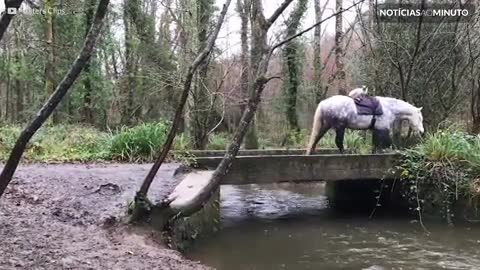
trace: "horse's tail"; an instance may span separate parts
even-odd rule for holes
[[[313,121],[313,125],[309,142],[306,153],[307,155],[311,155],[314,152],[316,144],[317,144],[320,138],[321,134],[320,134],[322,119],[321,106],[321,102],[317,107],[314,117]]]

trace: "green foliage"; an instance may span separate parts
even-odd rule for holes
[[[24,155],[25,159],[35,161],[71,161],[73,160],[80,161],[105,159],[109,156],[110,135],[92,128],[79,126],[61,125],[56,126],[50,127],[42,129],[36,134],[28,145]],[[0,159],[5,160],[8,156],[10,151],[13,147],[15,142],[21,131],[20,127],[16,126],[4,126],[0,128]]]
[[[64,125],[47,126],[39,130],[28,145],[24,155],[25,159],[31,161],[78,161],[101,160],[113,160],[133,162],[146,161],[152,161],[161,149],[165,141],[169,126],[168,122],[162,121],[155,123],[146,123],[133,127],[123,127],[115,133],[102,132],[94,128],[82,126]],[[20,126],[10,125],[0,126],[0,160],[6,160],[21,131]],[[190,140],[186,134],[178,134],[175,139],[173,149],[180,152],[174,158],[180,161],[191,161],[191,156],[187,153],[190,148]],[[225,150],[230,139],[227,133],[214,133],[209,136],[208,150]]]
[[[292,146],[299,147],[304,147],[308,141],[309,137],[309,131],[305,129],[303,129],[298,131],[296,130],[289,130],[286,135],[286,141],[292,145]]]
[[[62,125],[46,126],[40,129],[27,146],[24,156],[27,161],[60,161],[64,162],[75,161],[110,160],[136,162],[153,161],[165,142],[169,126],[168,122],[161,121],[156,123],[146,123],[132,127],[124,127],[114,132],[103,132],[91,127],[72,125]],[[6,160],[21,131],[20,126],[10,125],[0,126],[0,160]],[[358,130],[345,133],[345,146],[347,150],[359,153],[368,153],[371,149],[370,143],[366,143]],[[190,139],[184,132],[177,135],[174,141],[173,150],[178,151],[173,158],[178,161],[190,162],[192,158],[188,151],[191,147]],[[288,145],[283,145],[288,148],[304,148],[309,138],[309,131],[305,129],[297,132],[288,132]],[[212,133],[209,137],[208,150],[225,150],[231,139],[231,135],[227,133]],[[319,143],[318,148],[336,148],[333,133],[327,133]],[[262,138],[262,148],[278,148],[281,143],[279,138]],[[476,143],[480,145],[480,141]]]
[[[355,131],[357,130],[350,131],[346,130],[344,138],[344,146],[347,151],[351,151],[355,153],[369,153],[372,147],[370,143],[371,139],[369,139],[370,134],[369,132],[365,141],[361,134],[361,131]],[[318,147],[329,148],[336,148],[335,139],[335,134],[332,132],[328,132],[320,142]]]
[[[367,136],[364,140],[361,134],[362,131],[350,130],[346,130],[344,138],[344,146],[346,150],[356,153],[369,153],[372,147],[370,143],[371,139],[369,132]],[[304,129],[298,131],[290,130],[287,134],[287,142],[289,142],[288,147],[301,148],[305,148],[306,144],[308,143],[310,134],[308,130]],[[337,148],[335,141],[335,133],[331,132],[327,132],[323,138],[318,142],[317,148]]]
[[[103,159],[107,158],[109,154],[110,139],[110,135],[106,133],[100,132],[94,128],[77,126],[69,126],[61,125],[46,129],[40,130],[33,142],[32,141],[33,147],[28,151],[26,156],[38,160],[49,160],[51,159],[60,161],[77,160],[81,161]]]
[[[230,137],[228,134],[224,133],[214,133],[209,136],[209,141],[207,147],[207,149],[212,150],[226,150],[229,142],[230,141]]]
[[[7,126],[0,126],[0,159],[5,160],[10,150],[11,149],[12,149],[14,145],[16,140],[20,134],[20,130],[21,131],[19,127],[10,125],[5,125]]]
[[[188,137],[185,133],[181,133],[183,134],[178,134],[175,139],[173,149],[178,151],[182,151],[187,149],[191,149],[190,145],[190,141]]]
[[[454,208],[458,202],[467,203],[476,207],[480,194],[479,184],[480,168],[480,138],[461,131],[447,129],[433,133],[427,134],[423,142],[413,149],[405,152],[405,155],[399,167],[401,174],[404,195],[410,203],[412,208],[420,214],[436,215],[440,213],[450,224],[455,214]]]
[[[110,152],[113,159],[130,161],[131,162],[153,160],[154,158],[154,154],[161,150],[161,148],[166,139],[169,125],[165,122],[160,122],[156,123],[146,123],[130,128],[122,128],[119,133],[113,136]]]
[[[470,154],[476,149],[472,149],[477,146],[478,137],[466,134],[465,132],[452,130],[444,130],[433,133],[427,134],[427,136],[423,143],[418,146],[418,150],[429,159],[435,161],[442,161],[446,160],[453,161],[467,161],[475,157]]]

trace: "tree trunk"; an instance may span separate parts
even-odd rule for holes
[[[193,55],[195,40],[193,30],[195,27],[195,22],[193,22],[193,14],[189,11],[194,9],[192,8],[193,4],[193,0],[179,0],[178,3],[179,7],[178,12],[177,32],[179,32],[179,36],[178,38],[180,47],[179,52],[178,71],[176,75],[176,81],[182,82],[186,76],[189,67],[194,59],[195,55]],[[191,130],[192,123],[192,119],[190,111],[191,106],[186,106],[184,117],[181,118],[182,123],[178,124],[186,131]],[[173,93],[168,97],[176,102],[173,102],[173,108],[179,107],[178,96]],[[193,103],[191,95],[189,95],[187,102],[189,104]],[[178,92],[180,92],[182,87],[182,83],[176,85],[178,88]],[[185,12],[187,10],[190,12]]]
[[[268,80],[266,76],[269,61],[274,48],[270,48],[266,46],[261,50],[257,52],[261,59],[257,60],[257,69],[252,72],[257,75],[251,86],[250,90],[253,91],[250,96],[248,103],[244,111],[239,125],[236,130],[233,138],[224,157],[216,169],[207,185],[191,204],[185,205],[186,208],[174,210],[168,207],[171,202],[165,201],[165,207],[162,212],[164,221],[168,220],[173,217],[188,216],[202,208],[205,203],[217,189],[222,179],[228,172],[239,150],[243,139],[248,131],[248,127],[253,120],[256,111],[260,102],[261,95]],[[288,6],[293,0],[285,0],[282,4],[267,21],[261,10],[261,0],[253,0],[256,2],[252,6],[252,13],[251,20],[255,19],[260,24],[261,28],[252,28],[252,34],[257,30],[263,31],[257,37],[266,37],[269,28]],[[252,46],[252,50],[256,47]]]
[[[343,95],[347,95],[346,87],[344,66],[343,53],[343,12],[342,14],[343,6],[343,0],[336,0],[336,11],[337,15],[335,17],[335,63],[336,67],[335,78],[335,83],[338,94]]]
[[[83,108],[84,113],[83,118],[84,116],[84,122],[93,125],[94,123],[94,117],[92,96],[93,88],[92,84],[91,63],[94,56],[92,56],[88,61],[84,69],[85,71],[84,85]],[[88,35],[88,32],[91,25],[95,10],[96,0],[85,0],[85,7],[86,29],[85,36]]]
[[[0,175],[0,196],[2,195],[12,178],[28,143],[37,130],[41,127],[62,100],[79,75],[80,74],[92,53],[97,38],[101,31],[102,23],[108,8],[109,0],[101,0],[98,7],[92,26],[82,49],[72,65],[70,69],[47,101],[31,121],[20,134]]]
[[[6,72],[5,77],[6,77],[4,80],[0,81],[0,122],[6,122],[6,116],[7,110],[6,108],[7,104],[6,100],[7,94],[6,96],[8,86],[7,83],[8,76],[8,72]],[[6,42],[2,42],[4,43],[0,43],[2,49],[4,53],[4,57],[1,59],[1,63],[4,68],[5,72],[7,70],[6,68],[8,65],[8,55],[9,51]]]
[[[297,95],[302,73],[301,63],[299,61],[299,44],[295,39],[286,44],[283,54],[284,68],[284,75],[287,79],[285,84],[284,84],[286,100],[286,118],[289,125],[289,129],[298,132],[300,129],[298,122],[297,111]],[[286,37],[292,36],[297,32],[300,25],[300,22],[307,9],[307,0],[299,0],[287,21]]]
[[[168,216],[163,220],[167,220],[173,216],[179,217],[188,216],[194,213],[203,207],[204,203],[209,199],[218,187],[221,181],[229,171],[238,152],[243,139],[248,131],[248,126],[252,121],[259,104],[263,90],[268,80],[265,78],[266,68],[262,68],[263,71],[259,73],[259,77],[255,81],[252,87],[256,90],[255,95],[250,97],[247,106],[243,113],[240,123],[235,132],[231,143],[230,144],[224,157],[214,172],[210,181],[206,187],[204,188],[205,192],[201,193],[196,199],[194,203],[191,204],[177,213],[168,208],[168,207],[164,209],[164,214]]]
[[[207,44],[200,54],[198,55],[190,66],[184,80],[184,85],[180,100],[173,119],[172,124],[161,152],[154,164],[145,178],[140,188],[135,197],[135,207],[131,219],[133,221],[140,219],[144,214],[148,207],[147,204],[147,193],[160,167],[166,158],[171,148],[175,138],[177,130],[182,119],[183,110],[189,95],[194,74],[199,67],[208,57],[212,51],[229,7],[231,0],[227,0],[223,7],[215,27],[215,29],[208,40]]]
[[[21,123],[23,119],[22,120],[23,108],[24,108],[23,103],[24,96],[23,93],[23,87],[20,78],[19,79],[18,76],[15,79],[16,99],[16,121],[19,123]]]
[[[191,113],[191,128],[190,133],[192,136],[192,145],[194,149],[205,149],[208,143],[208,134],[209,122],[210,94],[208,90],[209,81],[208,79],[209,61],[208,59],[200,64],[194,87],[194,93],[192,97],[192,105],[190,109]],[[213,11],[213,0],[197,0],[197,40],[199,51],[203,50],[207,46],[208,30],[211,19],[211,14]]]
[[[254,98],[256,94],[255,85],[259,76],[260,65],[264,56],[267,55],[270,49],[267,44],[267,33],[270,27],[290,4],[294,0],[285,0],[267,20],[263,13],[262,0],[252,0],[251,5],[250,24],[251,22],[251,39],[249,83],[249,95],[250,99]],[[259,145],[258,141],[256,124],[255,118],[252,118],[245,140],[245,149],[258,149]]]
[[[369,1],[368,6],[368,27],[371,39],[373,37],[374,25],[376,13],[375,15],[375,0],[367,0]]]
[[[44,16],[45,22],[45,37],[47,56],[45,67],[45,81],[44,86],[45,90],[45,94],[47,97],[51,95],[55,88],[55,61],[54,38],[54,12],[45,12]],[[54,0],[45,0],[44,5],[44,10],[52,10],[53,6]],[[58,121],[56,113],[52,117],[52,123],[57,123]]]
[[[267,39],[267,33],[270,26],[267,22],[264,16],[262,2],[259,0],[252,0],[252,7],[250,16],[251,28],[251,42],[250,61],[249,84],[249,97],[252,98],[255,96],[255,91],[254,86],[262,57],[264,55],[268,52]],[[245,149],[258,149],[259,146],[257,134],[257,130],[255,118],[253,118],[246,135],[245,142]]]
[[[14,81],[16,93],[16,100],[15,117],[17,122],[21,123],[24,119],[22,118],[24,107],[24,99],[23,86],[21,78],[21,73],[23,69],[22,56],[21,45],[19,35],[19,29],[16,29],[15,34],[15,45],[16,49],[14,59],[15,57],[16,68],[15,72]]]
[[[132,14],[132,4],[130,0],[124,0],[124,14],[125,42],[125,62],[124,73],[126,76],[126,83],[124,92],[126,97],[123,107],[122,114],[122,124],[126,125],[130,125],[133,123],[134,103],[134,94],[136,86],[135,75],[135,65],[133,32],[131,20]]]
[[[315,22],[319,24],[314,28],[314,39],[313,62],[313,70],[314,68],[313,74],[314,78],[313,79],[313,84],[315,96],[315,104],[318,104],[321,100],[325,99],[326,94],[323,88],[322,79],[322,71],[323,71],[321,59],[321,37],[322,25],[323,24],[319,23],[322,19],[323,10],[320,5],[320,0],[314,0]]]
[[[7,122],[12,119],[9,119],[12,112],[11,107],[11,72],[6,72],[6,82],[5,101],[5,119]],[[9,53],[8,50],[6,54],[7,60],[7,66],[10,67],[11,63],[10,51]]]
[[[241,21],[241,53],[240,60],[241,64],[240,98],[240,109],[242,113],[246,107],[246,101],[248,100],[249,78],[249,64],[248,55],[249,51],[248,38],[248,27],[250,11],[250,0],[237,0],[237,11],[239,14]]]
[[[472,119],[472,123],[471,130],[473,134],[480,134],[480,75],[479,70],[475,68],[473,61],[470,68],[471,99],[470,104],[470,110]]]

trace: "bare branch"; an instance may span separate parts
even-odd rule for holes
[[[282,79],[282,77],[278,76],[274,76],[270,77],[266,79],[266,83],[267,83],[271,80],[278,79]]]
[[[285,10],[293,1],[294,0],[285,0],[274,12],[267,20],[268,25],[271,26]]]
[[[28,0],[24,1],[32,8],[35,9],[40,9],[40,6],[32,0]]]
[[[366,0],[361,0],[344,9],[339,12],[336,12],[328,16],[324,19],[301,31],[300,32],[285,39],[272,46],[270,50],[272,54],[274,50],[284,45],[294,39],[299,37],[315,28],[315,27],[336,16],[337,15],[347,11],[353,8],[359,4],[364,2]]]
[[[200,54],[196,58],[190,66],[186,75],[182,94],[177,108],[174,117],[170,130],[162,150],[154,164],[147,175],[135,198],[136,206],[141,207],[138,203],[142,201],[146,196],[152,182],[160,167],[166,158],[174,140],[183,112],[190,90],[193,77],[200,64],[205,61],[212,51],[229,7],[231,0],[227,0],[223,7],[214,30],[208,40],[207,44]],[[138,212],[132,216],[133,221],[141,216],[136,216],[142,213]],[[142,211],[142,208],[136,209]]]

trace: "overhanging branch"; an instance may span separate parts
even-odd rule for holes
[[[312,30],[317,26],[334,17],[355,7],[359,4],[364,2],[366,0],[361,0],[344,9],[339,12],[336,12],[307,28],[303,30],[298,33],[286,38],[272,46],[270,50],[270,54],[272,54],[274,50],[282,46],[296,38],[297,38],[308,32]]]
[[[284,11],[290,4],[294,0],[285,0],[274,12],[270,17],[271,18],[268,18],[267,22],[269,25],[269,26],[273,24]]]

